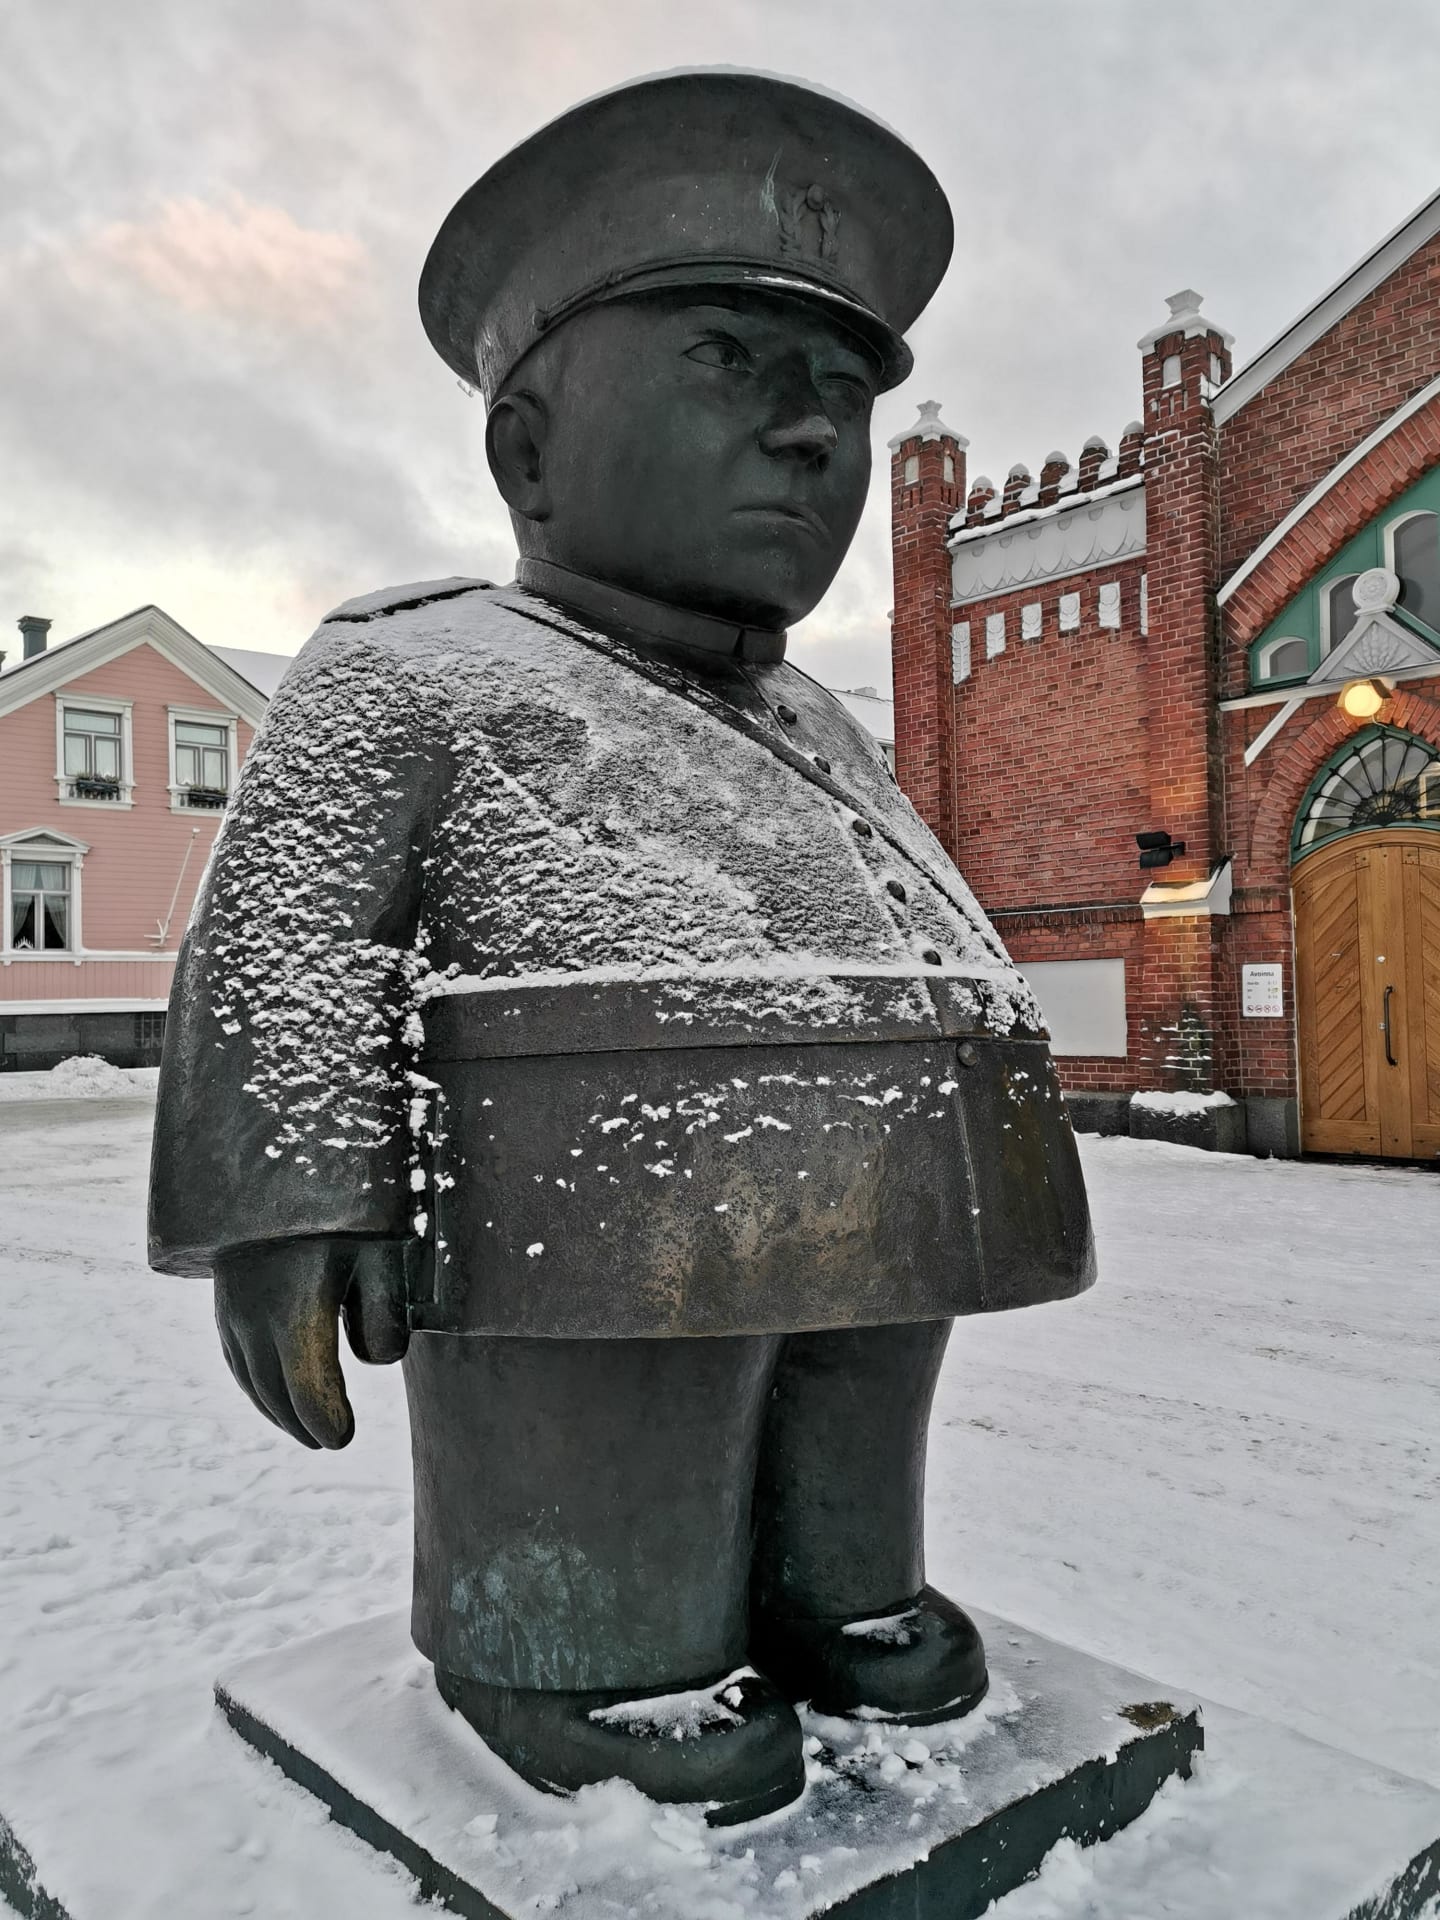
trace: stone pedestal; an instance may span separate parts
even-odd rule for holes
[[[736,1901],[736,1910],[790,1920],[822,1912],[873,1920],[972,1920],[1036,1871],[1048,1850],[1065,1835],[1089,1846],[1133,1821],[1168,1777],[1188,1774],[1203,1738],[1194,1701],[1160,1698],[1145,1683],[1014,1629],[990,1626],[991,1691],[981,1707],[961,1721],[917,1731],[806,1714],[808,1788],[801,1802],[764,1820],[718,1832],[705,1826],[701,1808],[661,1809],[617,1782],[563,1800],[526,1789],[444,1705],[397,1614],[251,1662],[219,1683],[216,1699],[239,1733],[329,1806],[337,1819],[414,1872],[422,1887],[469,1920],[517,1920],[547,1897],[576,1899],[575,1912],[627,1912],[643,1888],[639,1911],[663,1920],[691,1920],[697,1886]]]

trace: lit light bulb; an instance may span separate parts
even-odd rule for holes
[[[1389,683],[1379,677],[1350,680],[1342,687],[1337,704],[1348,717],[1360,720],[1373,719],[1389,698],[1391,690]]]

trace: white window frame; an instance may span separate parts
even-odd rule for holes
[[[30,828],[0,838],[0,954],[5,964],[36,962],[61,963],[83,959],[82,870],[89,845],[52,829]],[[69,865],[70,869],[70,944],[63,948],[29,950],[11,947],[13,893],[12,884],[12,859]],[[94,803],[114,806],[114,802]]]
[[[132,701],[96,696],[66,690],[55,693],[56,763],[56,780],[59,803],[63,806],[109,810],[132,807],[135,788],[133,748]],[[73,777],[65,772],[65,717],[67,709],[117,714],[121,716],[120,756],[121,762],[120,793],[115,800],[71,796],[69,790]]]
[[[1386,569],[1400,578],[1396,564],[1394,540],[1399,529],[1411,521],[1420,518],[1429,518],[1437,523],[1437,539],[1440,539],[1440,513],[1431,508],[1417,508],[1398,515],[1383,526],[1383,537]]]
[[[1304,677],[1312,671],[1309,656],[1311,643],[1299,634],[1283,634],[1274,637],[1260,649],[1255,661],[1254,678],[1256,684],[1266,683],[1271,679],[1270,662],[1274,654],[1284,646],[1298,645],[1305,649],[1306,665],[1299,677]],[[1286,675],[1287,680],[1296,676]]]
[[[1346,575],[1338,575],[1323,582],[1319,587],[1318,596],[1320,636],[1320,657],[1322,661],[1347,635],[1333,635],[1331,623],[1331,597],[1334,590],[1343,583],[1352,585],[1360,576],[1358,572]]]
[[[205,813],[218,814],[221,809],[197,808],[188,805],[182,796],[189,791],[189,783],[179,783],[177,776],[177,753],[176,722],[187,722],[224,727],[227,731],[228,771],[227,796],[233,795],[238,769],[238,715],[223,710],[171,705],[167,709],[167,753],[169,804],[171,812],[191,815]]]
[[[1395,548],[1395,535],[1403,526],[1416,519],[1427,518],[1436,523],[1436,538],[1440,541],[1440,513],[1433,509],[1421,508],[1408,511],[1387,522],[1383,529],[1383,541],[1386,568],[1397,580],[1401,579],[1396,561]],[[1423,620],[1420,625],[1425,626]]]

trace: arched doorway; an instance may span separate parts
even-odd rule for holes
[[[1293,884],[1302,1146],[1307,1151],[1420,1159],[1440,1154],[1440,755],[1429,743],[1395,729],[1374,728],[1354,737],[1313,783],[1297,822]]]

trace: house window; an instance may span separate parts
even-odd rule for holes
[[[1440,632],[1440,517],[1430,512],[1416,512],[1392,525],[1390,542],[1393,571],[1402,582],[1398,604],[1408,613],[1435,631]]]
[[[72,869],[70,861],[11,860],[9,948],[14,951],[69,951],[72,945],[71,883]]]
[[[66,706],[63,711],[63,772],[72,798],[119,800],[124,775],[122,714],[115,711],[102,711]]]
[[[230,731],[228,725],[207,723],[177,719],[174,724],[175,746],[174,784],[185,805],[207,807],[224,806],[230,788]]]
[[[1266,644],[1257,657],[1256,678],[1265,681],[1304,679],[1311,672],[1310,642],[1300,637],[1281,637]]]

